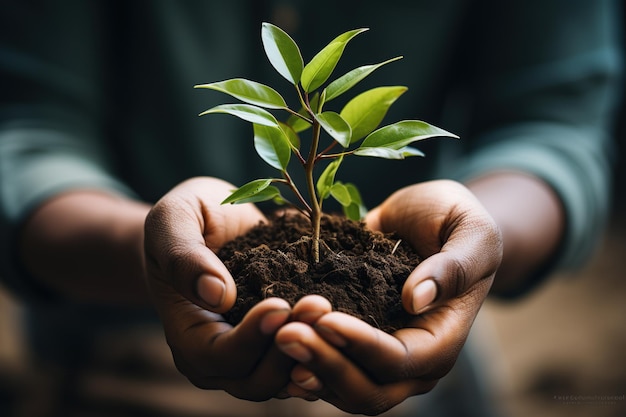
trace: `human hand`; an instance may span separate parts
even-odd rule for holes
[[[405,309],[415,316],[406,327],[391,334],[385,333],[352,316],[339,312],[332,312],[322,316],[312,324],[291,322],[283,326],[276,335],[276,342],[281,350],[299,362],[293,370],[287,391],[290,395],[310,399],[320,398],[348,412],[376,415],[389,409],[411,396],[430,391],[453,366],[467,337],[474,319],[487,295],[502,256],[502,243],[498,227],[476,198],[463,185],[450,181],[433,181],[404,188],[393,194],[380,206],[370,212],[366,220],[370,228],[387,232],[396,231],[411,243],[423,260],[407,279],[402,291],[402,302]]]
[[[285,300],[275,298],[264,300],[253,308],[235,328],[218,315],[232,307],[236,298],[236,289],[232,276],[214,253],[225,243],[266,219],[252,204],[220,205],[221,201],[236,187],[214,178],[197,178],[185,182],[176,187],[156,203],[146,218],[145,237],[146,276],[153,300],[164,327],[165,334],[177,367],[193,384],[204,389],[222,389],[236,397],[256,401],[285,396],[282,391],[288,382],[293,360],[280,352],[273,343],[275,331],[290,318],[310,322],[331,309],[329,305],[314,298],[301,301],[292,308]]]

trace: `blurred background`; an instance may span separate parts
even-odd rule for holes
[[[581,270],[569,275],[556,276],[522,299],[510,302],[488,301],[480,314],[477,325],[486,372],[490,375],[489,396],[504,416],[517,417],[539,416],[564,417],[592,416],[601,417],[626,417],[626,185],[626,107],[624,105],[615,130],[620,154],[615,173],[613,211],[607,232],[590,262]],[[299,417],[345,415],[321,403],[308,403],[299,400],[277,401],[262,405],[240,401],[218,392],[207,392],[194,388],[175,369],[159,326],[125,327],[103,332],[91,346],[86,346],[82,352],[84,366],[79,369],[69,369],[34,356],[26,340],[24,325],[25,308],[0,286],[0,416],[15,417],[52,416],[61,405],[64,417],[81,416],[233,416],[292,415],[295,408]]]

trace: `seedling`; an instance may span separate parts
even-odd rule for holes
[[[278,27],[269,23],[263,23],[261,30],[262,43],[268,59],[277,72],[294,86],[300,108],[296,110],[290,108],[285,100],[275,89],[255,81],[239,78],[194,86],[224,92],[244,103],[219,105],[199,114],[228,113],[253,124],[255,150],[263,160],[281,173],[281,178],[266,178],[254,180],[240,187],[224,200],[222,204],[253,202],[271,200],[293,206],[309,217],[312,226],[311,241],[311,255],[314,262],[320,261],[320,229],[323,201],[332,196],[341,205],[346,216],[355,220],[361,219],[366,211],[357,188],[353,184],[336,181],[336,174],[344,158],[348,156],[376,157],[390,159],[402,159],[413,156],[424,156],[421,151],[410,146],[414,142],[436,136],[458,137],[453,134],[420,120],[406,120],[378,128],[390,107],[408,88],[403,86],[385,86],[370,89],[353,97],[338,113],[323,108],[332,100],[345,93],[379,68],[403,57],[397,57],[377,64],[361,66],[326,84],[341,57],[348,42],[368,29],[355,29],[339,35],[320,51],[305,65],[299,47],[289,35]],[[293,155],[305,171],[306,193],[302,192],[287,170]],[[296,198],[294,203],[284,197],[277,185],[287,186]],[[288,116],[285,122],[279,121],[269,110],[286,112]],[[307,151],[299,135],[310,131]],[[321,161],[327,164],[317,179],[315,169]],[[322,132],[327,140],[328,144],[322,144]]]

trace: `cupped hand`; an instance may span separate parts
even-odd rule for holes
[[[228,183],[212,178],[194,178],[177,186],[156,203],[146,218],[144,243],[147,282],[155,306],[158,312],[177,367],[196,386],[206,389],[222,389],[239,398],[258,401],[283,396],[294,361],[280,352],[272,342],[278,328],[297,315],[305,322],[317,319],[321,314],[330,311],[330,306],[315,300],[302,302],[292,308],[285,300],[275,298],[264,300],[249,311],[240,324],[234,327],[224,321],[220,314],[231,308],[236,298],[236,288],[231,275],[215,253],[224,244],[265,220],[261,212],[252,204],[232,205],[221,205],[221,201],[236,187]]]
[[[502,242],[499,230],[492,218],[468,189],[458,183],[450,181],[431,181],[401,189],[368,214],[366,221],[369,228],[386,232],[396,231],[411,243],[423,260],[407,279],[402,291],[402,302],[405,309],[415,317],[405,327],[389,335],[352,316],[338,312],[324,314],[312,324],[292,322],[280,327],[275,341],[281,350],[299,362],[293,370],[287,391],[290,395],[310,399],[320,398],[348,412],[375,415],[386,411],[411,396],[430,391],[453,366],[467,337],[473,322],[488,292],[502,256]]]

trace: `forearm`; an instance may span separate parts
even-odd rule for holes
[[[27,271],[43,284],[64,296],[83,301],[92,301],[112,303],[143,304],[149,302],[144,282],[143,245],[143,231],[144,221],[149,209],[148,205],[120,197],[94,191],[73,191],[52,198],[37,209],[27,221],[22,229],[20,245],[21,260]]]
[[[467,185],[487,209],[501,229],[504,245],[503,259],[492,287],[492,294],[511,294],[525,287],[537,272],[548,263],[558,250],[564,231],[564,211],[558,197],[548,185],[539,179],[523,173],[513,172],[495,172],[470,181]]]

